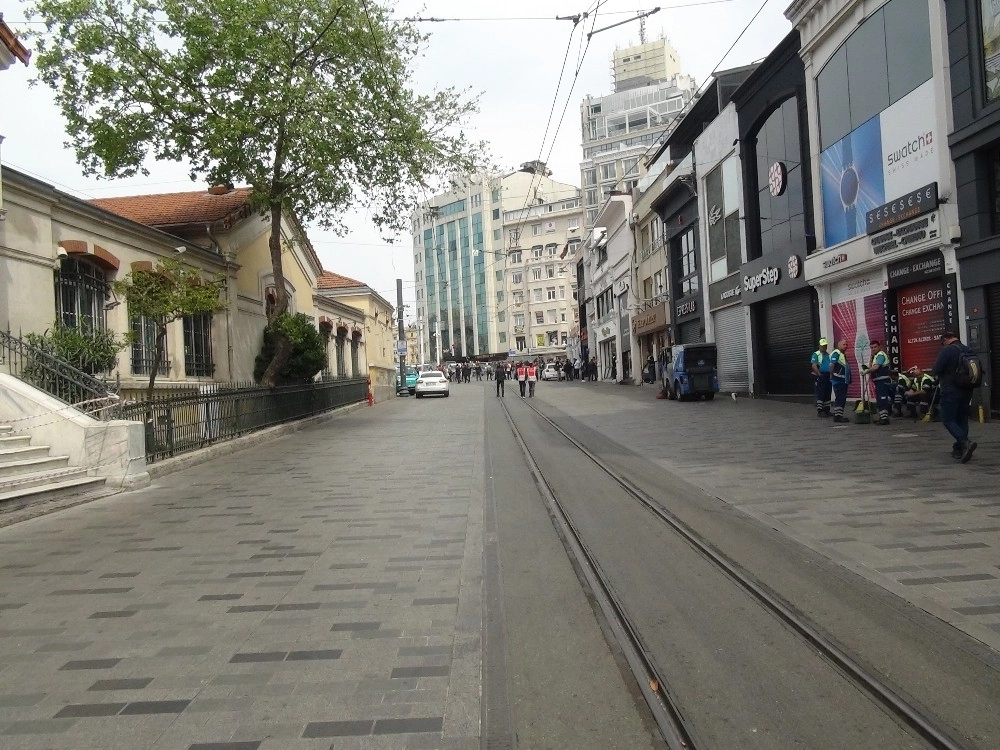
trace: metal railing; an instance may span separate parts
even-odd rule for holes
[[[197,392],[173,392],[166,390],[155,394],[152,400],[124,403],[115,410],[118,418],[143,422],[146,426],[146,460],[150,463],[230,439],[271,426],[307,417],[366,400],[368,382],[364,379],[334,379],[299,385],[283,386],[272,389],[252,384],[208,384],[199,386]]]
[[[115,418],[114,407],[119,400],[117,382],[104,381],[84,372],[75,366],[12,334],[9,330],[0,330],[0,365],[5,366],[9,374],[99,419]]]

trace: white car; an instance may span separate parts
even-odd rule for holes
[[[558,381],[563,378],[563,374],[555,363],[549,363],[544,366],[541,376],[542,381],[548,381],[553,380]]]
[[[449,397],[449,383],[443,372],[436,370],[421,372],[416,382],[415,389],[415,394],[418,399],[426,395],[441,395],[445,397]]]

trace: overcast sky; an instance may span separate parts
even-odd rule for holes
[[[576,30],[547,143],[541,144],[573,23],[551,19],[578,13],[594,5],[594,0],[509,0],[499,3],[476,0],[398,0],[395,15],[446,18],[512,18],[518,20],[471,20],[420,24],[431,36],[416,71],[417,87],[425,92],[437,87],[468,89],[480,96],[480,112],[468,124],[473,137],[489,141],[493,162],[508,167],[552,153],[548,161],[555,180],[578,184],[581,155],[579,101],[588,94],[598,96],[611,92],[610,62],[613,49],[639,42],[639,23],[635,21],[593,35],[588,49],[584,32],[623,21],[658,4],[663,8],[645,22],[649,40],[664,34],[680,53],[682,70],[702,84],[714,68],[743,65],[766,56],[791,27],[782,14],[789,0],[770,0],[724,62],[721,58],[765,0],[604,0],[596,17]],[[150,176],[110,182],[84,177],[65,141],[64,123],[49,90],[41,84],[29,88],[34,72],[19,65],[0,75],[0,133],[6,137],[2,147],[3,162],[83,198],[201,189],[202,185],[191,183],[182,165],[166,163],[153,166]],[[312,227],[308,232],[326,269],[364,281],[395,305],[395,278],[403,278],[408,318],[412,316],[413,270],[410,236],[401,236],[395,245],[385,244],[362,210],[344,217],[351,232],[344,238]],[[25,31],[23,7],[9,0],[0,4],[6,20],[16,31]],[[586,50],[572,94],[569,89],[581,50],[581,37]],[[553,147],[552,136],[568,97],[568,108]],[[409,206],[400,206],[401,214],[409,214]]]

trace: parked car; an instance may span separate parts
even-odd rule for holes
[[[419,374],[415,384],[415,394],[418,399],[426,395],[441,395],[445,397],[449,397],[449,383],[443,372],[436,370],[431,370]]]
[[[554,380],[558,381],[564,379],[564,374],[558,366],[554,363],[547,363],[544,367],[541,374],[541,380],[546,381]]]
[[[416,384],[419,374],[416,368],[411,366],[407,366],[405,372],[405,381],[406,387],[410,395],[414,395],[415,393]]]
[[[671,351],[671,360],[667,365],[666,378],[668,398],[679,400],[697,399],[702,396],[711,401],[719,390],[717,367],[717,351],[715,343],[699,343],[697,344],[675,345]]]

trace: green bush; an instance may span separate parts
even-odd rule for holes
[[[109,372],[116,367],[118,353],[128,345],[127,337],[120,338],[111,330],[85,327],[81,328],[71,327],[57,321],[53,326],[41,334],[29,333],[24,337],[29,344],[65,362],[90,375]],[[28,370],[42,366],[39,364],[29,362]]]
[[[279,375],[278,385],[308,383],[322,370],[326,363],[327,356],[322,337],[317,329],[308,317],[300,313],[293,316],[285,313],[265,329],[261,351],[255,359],[254,377],[257,382],[261,382],[262,377],[273,357],[275,349],[275,331],[279,332],[288,338],[292,347],[291,356]]]

